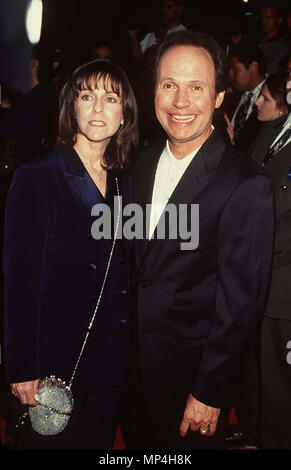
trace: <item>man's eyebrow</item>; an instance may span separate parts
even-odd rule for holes
[[[190,79],[188,83],[192,84],[196,83],[200,83],[206,85],[207,85],[207,82],[203,80],[199,79],[192,79],[191,81]],[[160,79],[161,82],[169,80],[175,82],[180,81],[172,77],[165,77]]]

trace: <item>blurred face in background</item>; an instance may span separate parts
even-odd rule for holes
[[[263,122],[268,121],[272,121],[283,115],[287,113],[287,107],[283,108],[279,107],[276,101],[271,95],[267,85],[264,85],[260,95],[255,104],[256,104],[258,112],[258,120]]]
[[[108,45],[100,45],[92,50],[91,53],[91,58],[94,59],[107,59],[111,60],[112,58],[112,52]]]
[[[275,8],[263,7],[260,12],[260,19],[261,29],[265,36],[271,36],[277,34],[279,27],[282,22],[282,18],[279,16],[277,11]]]
[[[243,91],[251,91],[254,87],[252,79],[252,75],[250,69],[246,67],[243,63],[239,62],[238,57],[231,57],[230,77],[232,84],[236,90]]]
[[[170,0],[163,0],[162,7],[162,16],[163,22],[167,27],[167,25],[171,26],[173,24],[177,22],[179,23],[181,20],[182,13],[183,11],[183,7],[181,6],[177,6],[174,1]]]

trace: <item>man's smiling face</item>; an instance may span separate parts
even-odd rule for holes
[[[160,61],[157,72],[155,103],[155,109],[158,120],[168,135],[171,147],[179,148],[185,156],[204,143],[211,133],[211,126],[214,109],[220,106],[224,96],[223,92],[216,94],[215,85],[215,69],[213,61],[210,55],[204,48],[189,45],[174,46],[165,52]]]

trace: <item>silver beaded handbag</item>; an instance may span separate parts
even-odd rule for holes
[[[100,303],[111,262],[112,257],[116,242],[119,225],[121,209],[118,181],[115,177],[118,199],[118,214],[115,232],[111,250],[100,292],[95,309],[88,328],[80,353],[71,378],[69,384],[52,375],[39,381],[37,394],[35,395],[35,399],[38,405],[29,407],[29,412],[32,428],[38,433],[42,435],[55,435],[63,431],[69,421],[74,405],[74,401],[71,389],[72,383],[74,378],[90,332]]]

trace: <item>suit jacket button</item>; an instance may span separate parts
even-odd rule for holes
[[[97,269],[95,264],[92,263],[88,265],[89,270],[93,271],[97,271],[95,270]]]
[[[281,188],[282,192],[283,191],[287,190],[287,185],[282,185]]]
[[[122,295],[127,295],[128,293],[129,292],[125,289],[123,290],[121,290],[120,293]]]
[[[147,280],[144,280],[140,281],[140,287],[142,288],[146,288],[148,285],[148,281]]]
[[[127,320],[125,319],[121,319],[120,322],[121,325],[126,325],[127,324]]]

